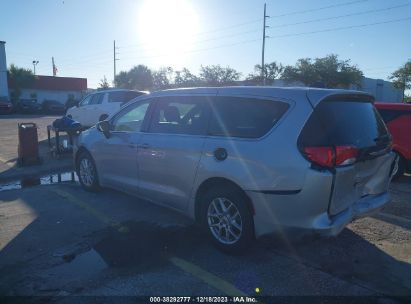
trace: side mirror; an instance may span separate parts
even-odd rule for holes
[[[110,125],[109,121],[105,120],[98,122],[97,125],[97,129],[104,134],[106,138],[109,138],[111,134],[110,129]]]

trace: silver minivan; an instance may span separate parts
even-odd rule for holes
[[[388,189],[395,163],[391,147],[391,137],[383,121],[373,105],[373,97],[363,92],[353,91],[303,88],[243,87],[225,87],[166,90],[139,97],[130,102],[108,120],[103,121],[80,135],[75,153],[75,164],[81,185],[87,190],[95,191],[102,187],[114,188],[182,212],[202,225],[218,248],[232,252],[240,252],[256,237],[271,234],[305,234],[336,235],[352,220],[377,210],[390,201]]]

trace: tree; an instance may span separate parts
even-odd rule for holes
[[[351,65],[349,60],[339,60],[337,55],[333,54],[322,58],[317,58],[313,60],[310,58],[303,58],[298,60],[295,66],[286,66],[282,74],[282,79],[288,82],[301,82],[306,85],[311,86],[320,86],[328,88],[349,88],[352,84],[360,88],[363,74],[356,65]]]
[[[127,72],[123,71],[116,75],[115,80],[115,86],[121,88],[127,89],[146,90],[151,90],[153,87],[153,76],[151,70],[147,66],[143,65],[139,65],[134,67]]]
[[[201,80],[195,75],[190,72],[187,68],[184,68],[180,71],[176,71],[175,74],[174,81],[174,85],[177,87],[190,87],[201,86],[202,84]]]
[[[266,81],[267,81],[271,83],[281,75],[284,69],[284,68],[280,62],[279,64],[275,61],[268,64],[264,64],[264,73]],[[260,64],[256,64],[254,68],[254,73],[249,74],[247,78],[247,79],[256,83],[263,83],[263,79],[261,75],[262,66]]]
[[[8,71],[10,78],[13,83],[15,88],[13,93],[12,96],[12,103],[16,103],[19,98],[21,94],[21,89],[28,86],[29,85],[35,80],[35,77],[33,73],[30,69],[20,68],[13,64],[11,64]]]
[[[158,70],[153,72],[152,74],[153,78],[153,86],[155,90],[159,90],[171,88],[173,84],[173,76],[174,70],[170,67],[163,67]]]
[[[234,84],[235,81],[239,80],[241,73],[229,67],[222,67],[219,65],[213,65],[209,66],[201,66],[200,71],[200,79],[205,85],[212,86],[218,86]]]
[[[402,67],[393,72],[389,79],[393,80],[393,83],[394,87],[403,91],[404,101],[406,100],[405,91],[406,90],[411,89],[411,60],[408,60]]]
[[[103,79],[100,80],[99,87],[101,89],[106,89],[110,88],[110,86],[106,78],[106,76],[104,76]]]

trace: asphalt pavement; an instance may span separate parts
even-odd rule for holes
[[[405,177],[390,186],[394,201],[377,215],[352,222],[337,238],[306,239],[295,243],[280,237],[258,240],[245,255],[232,256],[221,253],[212,246],[200,229],[184,217],[172,211],[115,191],[105,190],[99,193],[84,192],[76,182],[55,183],[0,192],[0,295],[33,295],[50,297],[59,300],[58,296],[73,295],[166,295],[243,295],[258,296],[265,295],[302,296],[358,296],[381,295],[386,297],[411,295],[411,177]]]

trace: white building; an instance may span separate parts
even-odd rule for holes
[[[87,78],[60,77],[36,75],[34,81],[25,87],[21,89],[20,99],[36,99],[40,104],[47,100],[54,100],[64,104],[66,103],[68,99],[80,100],[86,93],[87,89]],[[10,97],[12,97],[13,93],[16,88],[15,84],[12,79],[8,78]]]
[[[19,99],[37,99],[38,103],[42,103],[46,100],[54,100],[59,102],[65,104],[68,99],[80,100],[87,91],[87,79],[85,78],[61,77],[36,75],[34,81],[23,88],[20,88],[21,92]],[[0,100],[3,99],[9,100],[13,99],[13,95],[16,85],[7,72],[7,65],[5,47],[5,42],[0,40]]]
[[[352,86],[351,89],[358,89],[365,92],[369,93],[374,96],[376,101],[383,102],[402,102],[403,98],[403,91],[395,88],[391,82],[380,79],[374,79],[363,77],[361,83],[361,87],[357,88],[356,86]],[[305,86],[303,83],[299,82],[290,83],[280,79],[278,79],[273,81],[272,85],[278,87]],[[238,84],[245,85],[257,85],[254,81],[239,81]]]
[[[8,100],[9,95],[8,91],[7,72],[7,66],[5,48],[5,43],[4,41],[0,41],[0,100],[3,98]]]
[[[391,82],[380,79],[373,79],[364,77],[362,81],[361,90],[369,93],[375,96],[376,101],[385,102],[402,102],[403,98],[403,91],[395,88]]]

